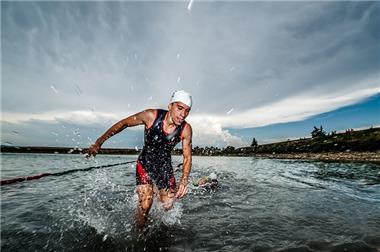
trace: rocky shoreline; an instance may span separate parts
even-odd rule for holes
[[[373,163],[380,164],[380,152],[325,152],[323,153],[281,153],[275,154],[277,153],[267,154],[254,154],[255,157],[269,158],[276,159],[296,159],[315,160],[320,161],[343,162],[356,162]]]

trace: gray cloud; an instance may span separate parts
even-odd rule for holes
[[[201,2],[195,1],[190,12],[186,2],[2,2],[2,109],[5,115],[30,114],[30,118],[38,118],[38,114],[66,113],[72,111],[91,111],[126,115],[148,107],[166,107],[170,92],[176,89],[185,89],[192,93],[195,101],[192,114],[223,116],[233,108],[233,115],[276,104],[293,97],[322,97],[329,94],[340,95],[365,89],[373,89],[379,86],[378,76],[380,65],[378,54],[380,50],[379,35],[376,29],[379,25],[379,2]],[[326,110],[337,108],[339,103],[330,108],[326,106]],[[3,120],[12,120],[6,116]]]
[[[10,145],[33,146],[54,146],[75,147],[84,148],[89,146],[102,134],[103,134],[106,128],[104,125],[95,124],[83,125],[64,120],[47,121],[39,120],[29,120],[16,123],[8,122],[2,122],[2,144]],[[141,149],[143,142],[143,131],[141,127],[136,130],[128,129],[114,137],[105,143],[103,147],[115,147],[122,148],[127,147],[132,148],[136,146]]]

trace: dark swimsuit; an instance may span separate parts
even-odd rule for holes
[[[163,123],[168,110],[157,110],[156,118],[153,124],[150,128],[145,128],[144,142],[144,146],[137,160],[136,175],[136,185],[149,184],[156,184],[159,189],[171,189],[175,188],[176,184],[175,178],[171,161],[171,153],[174,148],[181,140],[181,135],[186,123],[185,121],[172,132],[173,133],[167,134],[163,128]]]

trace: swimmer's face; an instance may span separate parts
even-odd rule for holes
[[[190,107],[185,104],[181,102],[175,102],[168,105],[170,115],[174,124],[178,126],[181,125],[188,115],[191,109]]]

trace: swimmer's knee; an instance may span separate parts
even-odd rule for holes
[[[140,209],[145,213],[149,211],[152,205],[152,200],[142,200],[139,205]]]
[[[149,211],[150,207],[151,208],[153,201],[153,194],[146,194],[142,195],[139,195],[139,204],[141,209],[145,211]]]
[[[153,194],[153,185],[149,184],[144,184],[142,185],[138,185],[136,189],[136,192],[140,195],[138,196],[145,195]]]
[[[153,200],[153,189],[152,185],[140,185],[139,187],[138,185],[137,191],[139,198],[139,205],[140,209],[144,212],[148,212],[151,207]]]

